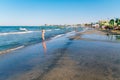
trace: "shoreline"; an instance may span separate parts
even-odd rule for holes
[[[34,43],[26,45],[27,46],[24,45],[13,48],[8,49],[4,50],[2,50],[0,51],[0,55],[3,54],[9,53],[13,51],[21,49],[29,46],[34,45],[41,43],[42,43],[42,41],[40,42]],[[49,40],[61,37],[65,35],[66,34],[72,33],[74,31],[69,32],[64,34],[59,34],[55,36],[49,38],[44,41],[49,41]]]
[[[100,31],[107,33],[109,35],[120,35],[120,31],[116,30],[105,30],[97,29]]]
[[[12,56],[13,64],[12,61],[11,62],[13,69],[10,68],[10,72],[12,70],[13,73],[9,74],[10,76],[6,79],[3,80],[71,80],[97,80],[115,80],[113,79],[119,80],[120,78],[119,74],[120,72],[120,67],[119,69],[120,64],[119,62],[120,56],[119,51],[120,53],[120,48],[119,50],[120,44],[118,43],[104,42],[101,40],[94,41],[94,38],[96,38],[96,36],[90,40],[88,39],[89,38],[91,37],[87,36],[83,37],[85,36],[83,35],[89,35],[93,34],[104,35],[106,36],[106,33],[98,31],[99,30],[88,30],[88,31],[77,33],[75,36],[73,33],[63,36],[62,37],[53,39],[46,42],[47,50],[45,54],[43,49],[42,51],[42,43],[37,44],[35,45],[29,46],[22,50],[18,50],[15,52],[11,52],[11,54],[8,54],[8,58],[7,56],[6,59],[10,58],[10,61],[11,59],[10,55]],[[84,40],[80,38],[82,37],[85,38],[87,37],[88,40]],[[16,66],[14,61],[21,61],[19,62],[15,62],[19,64]],[[17,60],[15,55],[19,56],[19,58]],[[4,71],[4,69],[0,68],[1,69]],[[70,38],[73,37],[73,39]],[[4,64],[3,67],[5,67]],[[32,68],[29,67],[32,66]],[[16,71],[17,69],[17,73]]]
[[[1,51],[0,50],[0,55],[3,54],[4,54],[17,50],[24,48],[24,46],[20,46],[18,47],[9,49]]]
[[[21,49],[20,49],[10,52],[10,54],[6,54],[0,55],[0,72],[1,70],[0,74],[3,74],[0,77],[1,80],[15,80],[13,79],[17,80],[17,79],[19,80],[19,77],[21,77],[20,80],[21,80],[22,76],[24,76],[23,79],[23,80],[27,80],[26,79],[27,76],[28,80],[30,79],[31,74],[33,74],[35,79],[38,75],[39,77],[38,73],[40,74],[44,73],[40,71],[46,71],[47,67],[46,69],[47,66],[51,66],[51,62],[52,63],[54,64],[57,59],[61,54],[62,53],[58,53],[61,52],[61,48],[62,48],[66,47],[64,46],[67,42],[68,41],[67,37],[70,36],[74,35],[74,32],[71,32],[59,38],[54,38],[50,40],[43,42],[45,43],[40,43],[28,46],[29,47],[25,47]],[[44,44],[46,47],[46,51],[44,51]],[[12,66],[13,67],[6,66],[8,65],[11,64]],[[7,70],[9,71],[4,72],[4,70],[8,69]],[[55,51],[59,51],[58,52],[57,54]],[[7,74],[8,76],[8,77],[6,76]],[[16,71],[17,69],[17,73]],[[20,58],[17,58],[18,57]],[[40,63],[42,64],[39,64]],[[31,73],[32,72],[34,73]]]
[[[28,27],[24,26],[23,28],[28,30],[26,31],[21,31],[19,25],[18,27],[14,27],[14,26],[12,27],[1,27],[1,31],[0,36],[1,39],[0,42],[1,40],[0,44],[1,48],[0,46],[0,54],[11,51],[13,51],[13,49],[17,49],[15,48],[22,46],[27,46],[39,43],[42,41],[41,35],[41,31],[43,27],[44,28],[43,26],[39,27],[34,27],[36,26],[32,27]],[[49,39],[58,36],[56,35],[65,34],[69,32],[73,31],[73,28],[67,28],[65,27],[61,28],[56,26],[52,27],[54,26],[49,27],[51,26],[46,26],[45,28],[46,32],[45,35],[46,39]],[[82,30],[81,26],[80,28],[79,26],[79,30]],[[8,39],[9,38],[11,39]]]
[[[32,79],[35,80],[69,80],[103,80],[116,80],[120,79],[119,72],[120,74],[120,67],[119,69],[120,64],[118,61],[117,63],[115,62],[119,60],[120,57],[119,50],[120,52],[119,47],[115,47],[116,43],[111,43],[99,41],[95,42],[94,43],[94,39],[90,41],[86,41],[81,39],[76,38],[79,36],[87,34],[94,34],[97,32],[100,35],[106,35],[106,33],[97,31],[96,32],[93,30],[94,31],[90,31],[79,33],[78,34],[74,36],[74,39],[70,39],[71,41],[68,47],[63,51],[62,55],[55,64],[48,72],[41,76],[36,79]],[[116,53],[113,53],[110,47],[111,47],[117,50]],[[82,44],[87,44],[83,46],[81,46],[79,45]],[[110,49],[108,49],[107,50],[108,44]],[[105,52],[102,50],[107,49]],[[89,51],[86,51],[86,47],[87,49]],[[113,69],[115,68],[116,70]],[[112,59],[111,57],[112,55]],[[104,45],[105,44],[107,45]],[[120,47],[120,44],[119,45]],[[101,48],[103,49],[100,49]],[[116,71],[117,70],[119,71]]]
[[[116,35],[111,34],[107,35],[109,34],[106,32],[104,32],[99,30],[93,29],[95,30],[86,30],[88,31],[78,33],[74,36],[72,36],[68,37],[72,40],[86,40],[90,41],[88,40],[93,41],[99,41],[108,42],[112,42],[119,43],[120,42],[118,39],[117,41]]]

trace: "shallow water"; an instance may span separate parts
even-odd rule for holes
[[[21,26],[23,27],[19,26],[0,26],[0,51],[7,50],[12,48],[16,48],[17,47],[30,45],[32,44],[41,42],[42,38],[41,40],[41,29],[45,29],[46,30],[45,37],[47,39],[51,38],[58,35],[64,34],[68,32],[70,32],[74,30],[74,28],[68,28],[64,27],[60,28],[62,27],[52,26],[29,26],[31,27],[27,26]],[[27,30],[28,31],[23,31],[19,29],[22,28],[23,28]],[[82,28],[78,28],[80,32],[82,29]]]
[[[92,34],[85,34],[80,36],[82,37],[80,38],[85,38],[89,39],[100,40],[113,41],[119,41],[120,43],[120,35],[104,35]]]
[[[97,40],[98,38],[97,36],[96,41],[94,41],[95,35],[92,39],[94,40],[69,40],[68,36],[72,36],[76,33],[72,32],[70,33],[64,34],[64,35],[52,38],[52,40],[33,45],[14,51],[8,54],[4,54],[0,55],[0,80],[30,80],[40,78],[40,80],[41,80],[41,77],[45,80],[52,76],[51,80],[57,80],[55,79],[61,80],[61,78],[64,79],[68,80],[70,79],[81,80],[79,79],[88,80],[119,80],[120,78],[120,51],[119,46],[120,48],[120,43],[114,43],[105,41]],[[60,61],[63,61],[58,65],[57,65],[60,59]],[[89,38],[91,37],[85,36],[85,38]],[[58,76],[62,78],[55,77]],[[106,39],[105,37],[103,40]],[[66,75],[64,73],[65,71]],[[60,75],[60,76],[58,75],[59,73]],[[65,59],[68,58],[70,59]],[[58,66],[53,66],[56,65]],[[48,77],[46,78],[43,77]],[[55,68],[55,72],[54,70]]]
[[[81,79],[85,80],[89,80],[87,79],[92,80],[119,80],[120,78],[120,48],[119,50],[120,46],[120,43],[103,42],[99,41],[91,41],[93,40],[89,41],[79,40],[74,40],[71,45],[70,45],[68,49],[69,53],[68,55],[70,59],[76,62],[77,63],[76,66],[78,67],[76,72],[78,72],[77,77],[74,78],[77,80]]]
[[[56,56],[60,55],[56,53],[53,52],[57,49],[66,47],[64,45],[67,43],[68,39],[66,37],[74,34],[74,32],[71,32],[66,34],[63,37],[59,38],[53,38],[52,40],[43,42],[38,44],[33,45],[17,50],[7,54],[4,54],[0,55],[0,80],[16,80],[16,76],[20,77],[24,75],[23,74],[27,73],[33,69],[39,69],[36,71],[39,71],[39,74],[43,72],[42,71],[50,65],[51,65],[52,62]],[[45,47],[46,45],[46,49],[44,49]]]

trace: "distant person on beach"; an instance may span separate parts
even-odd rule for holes
[[[45,40],[45,30],[42,30],[42,40]]]
[[[47,50],[45,39],[45,30],[42,30],[42,44],[44,51],[45,54]]]

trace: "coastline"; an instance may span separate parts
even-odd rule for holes
[[[13,51],[21,49],[25,47],[37,44],[42,43],[42,41],[39,42],[30,44],[29,44],[25,46],[26,45],[19,46],[5,50],[0,51],[0,55],[3,54],[9,53]],[[58,38],[64,36],[66,34],[72,33],[74,31],[69,32],[64,34],[59,34],[51,37],[45,40],[48,41],[52,39]]]
[[[44,54],[44,50],[42,50],[42,43],[41,43],[34,45],[29,46],[26,48],[12,52],[11,53],[11,54],[6,54],[8,55],[7,60],[9,56],[9,55],[13,56],[18,55],[16,56],[22,58],[15,61],[21,61],[17,63],[18,66],[17,67],[14,63],[14,57],[12,57],[13,62],[13,64],[11,60],[11,64],[14,66],[13,70],[11,69],[9,69],[14,72],[13,73],[9,74],[10,76],[6,79],[3,80],[71,80],[97,80],[119,80],[120,78],[119,74],[120,72],[120,67],[119,69],[120,63],[120,56],[119,51],[120,53],[119,46],[120,48],[120,43],[114,43],[107,41],[109,40],[103,41],[105,39],[98,40],[98,37],[96,36],[92,37],[92,38],[87,35],[90,35],[91,37],[91,34],[99,35],[99,37],[100,38],[104,38],[100,36],[106,36],[106,33],[96,30],[88,30],[84,32],[77,32],[76,36],[72,33],[70,33],[61,37],[57,38],[55,38],[46,42],[47,50],[46,54],[45,52]],[[13,71],[17,69],[17,73]],[[24,66],[22,68],[22,65],[26,65]],[[28,68],[31,66],[32,66],[32,68]],[[5,53],[4,56],[6,55]],[[25,60],[24,62],[22,61]]]
[[[120,78],[119,74],[120,72],[120,67],[119,69],[120,63],[120,56],[119,51],[120,53],[119,46],[120,48],[120,43],[115,43],[107,42],[103,42],[100,40],[93,41],[95,40],[93,39],[89,40],[85,40],[79,37],[82,35],[98,34],[99,35],[106,36],[107,33],[96,30],[88,31],[87,31],[80,33],[79,33],[74,36],[72,36],[68,38],[72,41],[68,44],[70,45],[63,51],[63,55],[61,57],[55,64],[56,65],[52,67],[50,71],[46,73],[42,76],[34,80],[69,80],[119,80]],[[72,39],[70,38],[72,37]]]
[[[41,31],[42,28],[45,28],[46,31],[45,36],[46,39],[51,39],[49,38],[54,37],[60,34],[65,34],[65,33],[73,31],[73,30],[72,28],[68,28],[64,27],[62,28],[55,26],[45,26],[47,27],[41,26],[39,26],[35,27],[37,26],[30,27],[26,26],[22,27],[23,29],[22,31],[20,26],[6,27],[7,26],[3,27],[5,26],[1,27],[0,26],[1,31],[0,29],[0,53],[4,53],[6,52],[13,51],[13,49],[14,49],[21,46],[27,46],[31,45],[36,44],[42,41],[41,34],[42,34]],[[81,30],[83,29],[79,27],[79,30]]]
[[[82,32],[78,33],[74,36],[70,36],[69,38],[73,40],[73,39],[77,40],[82,39],[81,36],[82,35],[97,34],[98,35],[106,35],[108,33],[100,31],[93,29],[95,30],[89,30]]]
[[[101,31],[111,35],[120,35],[120,31],[114,30],[99,30]]]
[[[0,51],[0,55],[3,54],[8,53],[12,51],[18,50],[19,49],[24,48],[24,46],[21,46],[14,48],[2,51]]]

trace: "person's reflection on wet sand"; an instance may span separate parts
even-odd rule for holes
[[[47,51],[46,43],[43,39],[42,44],[44,51],[45,55]]]

